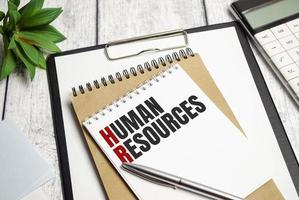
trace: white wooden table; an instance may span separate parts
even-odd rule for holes
[[[156,0],[45,0],[46,7],[63,7],[64,12],[62,14],[54,24],[57,28],[65,34],[68,39],[59,45],[62,50],[66,50],[100,44],[113,40],[170,30],[180,28],[188,28],[230,21],[233,19],[228,12],[228,0]],[[0,82],[0,114],[4,118],[8,118],[14,121],[22,132],[28,138],[38,151],[40,155],[54,166],[56,177],[44,186],[43,189],[49,200],[62,199],[58,161],[54,136],[48,87],[46,75],[46,71],[38,70],[34,81],[30,82],[24,72],[20,71],[11,75],[9,78]],[[257,56],[259,64],[283,123],[291,142],[295,148],[295,152],[299,155],[299,112],[294,103],[270,70],[264,62]],[[0,0],[0,8],[6,10],[6,0]],[[0,60],[4,53],[0,51]]]

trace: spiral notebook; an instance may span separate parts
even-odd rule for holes
[[[55,131],[59,156],[59,160],[65,199],[101,199],[105,198],[114,199],[127,197],[123,199],[133,199],[134,195],[129,195],[130,191],[113,170],[112,166],[105,167],[109,162],[99,153],[94,155],[95,159],[100,159],[104,162],[95,163],[86,145],[85,137],[82,133],[71,104],[70,94],[77,95],[79,113],[78,117],[81,122],[92,113],[123,94],[118,93],[117,87],[123,92],[130,88],[134,88],[134,80],[141,79],[148,80],[147,74],[155,71],[156,67],[151,67],[152,71],[137,76],[133,75],[138,73],[148,66],[159,64],[159,58],[172,53],[173,49],[157,52],[152,52],[125,59],[115,60],[108,60],[104,44],[96,47],[92,47],[51,55],[48,60],[48,74]],[[185,30],[188,34],[189,45],[194,51],[199,53],[213,79],[226,101],[227,107],[233,113],[244,133],[255,148],[258,154],[263,155],[266,161],[265,165],[270,166],[268,170],[273,180],[268,182],[251,194],[265,194],[265,188],[272,188],[276,185],[286,199],[297,199],[296,189],[298,185],[298,167],[295,157],[262,76],[259,70],[244,34],[236,23],[235,22]],[[164,38],[156,41],[151,48],[174,44],[178,38],[170,40]],[[118,49],[115,53],[126,53],[145,46],[145,44],[133,44],[128,46],[124,45],[126,49]],[[88,97],[101,94],[104,90],[106,95],[95,101]],[[123,69],[128,69],[122,78],[123,84],[118,84],[121,73]],[[92,152],[100,149],[96,145],[88,145]],[[196,57],[181,59],[180,66],[184,62]],[[147,60],[149,64],[142,68],[137,64],[144,64]],[[124,77],[129,74],[134,74],[128,79]],[[130,67],[139,66],[130,71]],[[214,102],[220,110],[220,105]],[[150,63],[155,58],[156,62]],[[256,199],[253,195],[252,199]]]
[[[98,81],[93,81],[93,85],[88,82],[85,87],[80,85],[76,91],[76,87],[72,89],[73,93],[71,100],[80,125],[90,116],[96,111],[105,110],[112,111],[111,103],[116,101],[120,98],[125,95],[132,97],[129,93],[136,94],[145,93],[146,87],[141,87],[143,92],[133,91],[141,85],[169,68],[169,66],[180,64],[181,70],[186,72],[182,75],[187,74],[189,79],[190,77],[215,106],[229,122],[229,126],[234,126],[233,131],[228,131],[236,134],[237,138],[241,138],[242,147],[247,147],[243,156],[248,162],[240,162],[250,167],[249,163],[255,159],[251,154],[251,158],[245,154],[249,154],[248,150],[248,144],[244,145],[245,134],[243,130],[228,104],[215,83],[198,54],[194,54],[190,48],[184,50],[180,50],[179,53],[174,52],[171,56],[167,55],[158,59],[146,62],[143,66],[139,65],[135,68],[133,67],[128,70],[125,69],[121,74],[117,72],[114,77],[106,80],[104,76]],[[81,127],[86,140],[96,165],[109,199],[135,199],[134,194],[139,192],[133,193],[118,175],[119,171],[115,170],[103,154],[99,147],[90,136],[83,127]],[[253,175],[249,173],[251,178],[259,177],[260,181],[255,180],[255,186],[251,185],[250,189],[242,194],[249,197],[245,199],[259,199],[263,196],[269,196],[273,199],[281,200],[284,199],[271,177],[264,173]],[[190,89],[187,81],[183,79],[169,81],[174,84],[168,85],[176,95],[178,94],[183,95],[180,91],[181,87],[186,87]],[[182,199],[199,198],[195,195],[185,197],[186,193],[171,193],[167,192],[160,195],[165,194],[164,199],[174,199],[174,196]],[[150,188],[150,194],[145,195],[141,194],[142,199],[150,196],[152,192]],[[169,103],[175,100],[173,97],[167,100]],[[115,169],[119,169],[119,161],[118,165],[114,165]],[[137,181],[137,185],[147,185]],[[154,82],[159,86],[157,77]],[[239,154],[242,150],[238,148]],[[168,95],[163,96],[164,98],[170,96]],[[114,103],[114,105],[119,105],[119,103]],[[198,127],[192,127],[196,130]],[[198,164],[199,160],[194,163]],[[181,76],[179,73],[177,78]],[[182,144],[181,148],[185,148]],[[154,185],[154,190],[157,189]],[[123,99],[122,102],[127,101]],[[118,113],[117,109],[115,112]]]
[[[91,116],[82,123],[119,173],[140,199],[149,200],[154,199],[204,199],[195,194],[167,188],[139,178],[121,169],[121,163],[126,162],[131,162],[148,166],[180,176],[243,198],[247,196],[270,179],[271,175],[264,165],[252,165],[252,163],[259,163],[262,159],[257,155],[247,139],[241,132],[223,113],[183,69],[179,63],[172,66],[162,73],[147,81],[124,96],[116,100]]]
[[[114,78],[107,79],[104,77],[100,79],[87,83],[85,87],[81,85],[77,88],[72,88],[72,95],[71,100],[80,125],[82,125],[83,121],[95,111],[103,108],[113,101],[129,92],[136,87],[167,68],[170,64],[179,63],[190,76],[205,92],[237,129],[239,129],[241,134],[244,134],[242,129],[238,121],[235,117],[231,109],[218,88],[207,70],[198,54],[194,54],[190,48],[185,49],[187,50],[181,50],[170,55],[166,55],[165,58],[161,57],[145,63],[136,67],[132,67],[128,70],[126,69],[121,73],[116,71]],[[83,133],[88,145],[107,193],[108,197],[115,199],[122,197],[122,199],[131,199],[131,193],[126,192],[128,189],[116,172],[94,142],[88,133],[81,127]],[[112,192],[117,188],[117,193]]]

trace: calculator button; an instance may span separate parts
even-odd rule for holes
[[[294,20],[293,20],[287,23],[287,25],[292,32],[294,33],[299,32],[299,18]]]
[[[296,64],[292,64],[281,68],[280,71],[286,80],[288,81],[294,78],[299,77],[299,68]]]
[[[285,52],[284,52],[282,53],[281,53],[272,57],[272,60],[276,66],[276,67],[280,69],[280,68],[290,64],[294,62],[292,60],[289,55]]]
[[[277,39],[290,35],[291,33],[287,26],[284,24],[271,28],[271,30]]]
[[[279,53],[283,52],[284,50],[281,44],[277,41],[273,41],[273,42],[268,43],[263,46],[263,47],[267,53],[270,57]]]
[[[291,87],[297,95],[298,97],[299,89],[299,77],[297,78],[295,78],[289,81],[289,83]]]
[[[292,61],[299,62],[299,47],[295,47],[297,48],[294,48],[288,51],[288,52],[290,56],[290,57],[294,60]]]
[[[299,32],[297,33],[295,33],[295,35],[299,41]]]
[[[279,40],[282,45],[286,50],[299,46],[299,42],[297,38],[293,35],[291,35],[280,39]]]
[[[261,45],[262,45],[275,40],[276,39],[272,32],[270,30],[266,30],[261,32],[260,32],[256,34],[255,35],[256,38]]]

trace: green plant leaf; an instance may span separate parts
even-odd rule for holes
[[[16,67],[16,61],[12,51],[7,49],[9,45],[9,41],[7,36],[4,33],[3,35],[4,52],[4,56],[2,65],[0,71],[0,80],[2,80],[10,74]]]
[[[46,8],[44,9],[38,10],[36,13],[29,17],[20,24],[20,26],[24,29],[25,29],[38,26],[46,25],[50,23],[56,19],[62,12],[62,9],[60,8]]]
[[[4,19],[3,20],[3,27],[5,28],[6,27],[7,29],[8,23],[8,15],[5,15]]]
[[[15,58],[12,51],[10,50],[6,50],[5,57],[4,55],[3,61],[0,72],[0,80],[2,80],[10,74],[16,67],[16,63]]]
[[[42,9],[43,3],[44,5],[44,0],[30,0],[30,2],[28,3],[20,9],[21,18],[20,23],[21,23],[29,17],[35,14],[38,10]]]
[[[42,52],[39,52],[39,57],[38,66],[42,69],[46,69],[47,68],[46,61]]]
[[[59,52],[60,50],[56,44],[66,39],[65,36],[52,26],[49,24],[53,21],[62,13],[62,8],[43,8],[44,0],[26,0],[30,1],[18,11],[20,4],[20,0],[5,0],[8,5],[8,9],[7,14],[0,10],[0,33],[3,37],[4,49],[3,62],[0,66],[0,79],[4,79],[6,77],[17,67],[20,62],[21,66],[26,68],[32,81],[35,75],[36,67],[40,67],[42,69],[47,69],[46,61],[44,56],[44,52],[51,53]]]
[[[35,29],[31,31],[30,29],[30,32],[39,34],[44,36],[45,37],[49,38],[47,39],[55,43],[61,42],[62,41],[66,39],[66,37],[55,28],[54,27],[50,25],[45,25],[47,26],[43,26]]]
[[[21,16],[17,9],[17,6],[13,3],[10,1],[8,1],[8,8],[9,24],[9,28],[12,29],[15,27],[19,20],[20,20]]]
[[[12,36],[8,46],[8,49],[11,50],[16,48],[15,38],[16,37]]]
[[[2,21],[5,16],[5,15],[1,10],[0,12],[0,21]]]
[[[20,0],[8,0],[11,2],[16,6],[18,7],[20,4]]]
[[[27,57],[25,53],[19,46],[20,45],[17,45],[15,50],[16,54],[21,60],[25,65],[29,73],[31,79],[32,81],[35,75],[35,66]]]
[[[18,11],[17,7],[11,0],[9,1],[8,2],[8,12],[13,11]]]
[[[23,31],[22,31],[18,33],[17,32],[17,37],[25,42],[29,43],[27,44],[32,44],[53,53],[58,52],[60,52],[60,49],[52,42],[48,40],[48,38],[42,35],[35,33]]]
[[[16,37],[16,41],[20,46],[23,50],[26,55],[30,60],[30,61],[36,65],[39,65],[39,51],[33,46],[28,44],[17,38]]]

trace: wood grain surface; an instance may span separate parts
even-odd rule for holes
[[[225,22],[233,20],[228,11],[228,7],[230,0],[162,0],[164,1],[150,0],[145,1],[139,0],[88,0],[84,1],[78,0],[45,0],[46,7],[63,7],[64,12],[53,24],[62,32],[66,35],[67,40],[59,44],[61,50],[66,50],[94,45],[107,42],[113,40],[180,28],[188,28],[210,24]],[[49,200],[55,200],[62,199],[58,161],[54,136],[49,95],[46,73],[42,70],[37,70],[35,79],[31,82],[24,71],[20,70],[10,75],[9,79],[0,82],[0,114],[14,121],[22,132],[31,142],[43,158],[44,158],[55,167],[55,178],[42,188]],[[269,68],[263,61],[256,52],[255,54],[261,69],[290,140],[299,156],[299,112],[292,100]],[[6,0],[0,0],[0,10],[6,10]],[[0,58],[2,63],[2,51],[0,51]]]
[[[202,1],[194,0],[189,0],[188,2],[180,0],[165,0],[161,1],[151,0],[144,1],[124,0],[114,0],[104,1],[99,1],[99,14],[98,18],[99,28],[98,35],[100,44],[112,40],[120,39],[147,34],[181,28],[188,28],[205,25],[204,13],[204,9]]]

